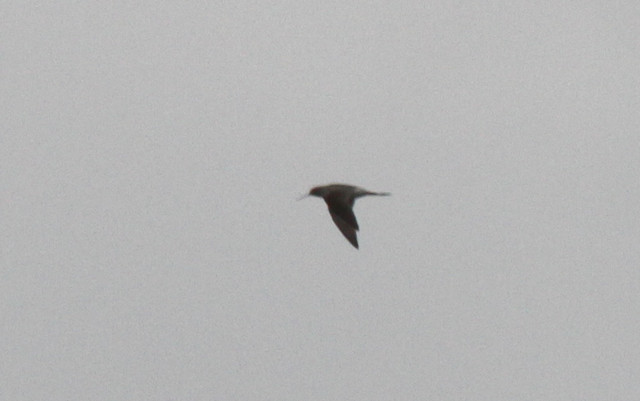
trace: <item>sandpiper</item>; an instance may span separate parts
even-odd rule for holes
[[[353,206],[356,199],[363,196],[369,195],[386,196],[391,194],[384,192],[373,192],[354,186],[342,184],[331,184],[329,185],[313,187],[308,194],[302,197],[313,196],[322,197],[327,205],[331,216],[334,222],[346,239],[358,250],[358,243],[356,233],[359,228],[356,218],[353,211]]]

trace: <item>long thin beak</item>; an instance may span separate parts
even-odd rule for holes
[[[296,201],[299,201],[308,197],[309,197],[309,194],[305,194],[300,197],[296,199],[298,200]]]

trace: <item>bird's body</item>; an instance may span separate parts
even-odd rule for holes
[[[357,198],[368,195],[386,196],[391,194],[384,192],[376,193],[354,186],[342,184],[330,184],[330,185],[314,187],[310,191],[308,195],[321,197],[325,200],[331,216],[334,222],[341,232],[354,247],[358,249],[358,244],[356,232],[359,228],[353,209],[354,202]]]

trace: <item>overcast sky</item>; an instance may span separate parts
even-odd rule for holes
[[[30,2],[5,0],[0,35],[1,100],[0,187],[0,400],[101,401],[106,400],[292,400],[639,400],[640,388],[640,4],[636,1],[352,1]],[[295,200],[313,186],[340,181],[393,195],[357,201],[360,250],[353,249],[333,224],[322,199]]]

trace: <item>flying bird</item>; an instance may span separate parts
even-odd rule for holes
[[[308,194],[302,197],[315,196],[323,198],[327,205],[331,216],[334,222],[346,239],[358,250],[358,244],[356,232],[359,228],[353,209],[354,202],[357,198],[368,195],[385,196],[391,195],[386,192],[373,192],[354,186],[342,184],[331,184],[324,186],[319,186],[312,188]]]

